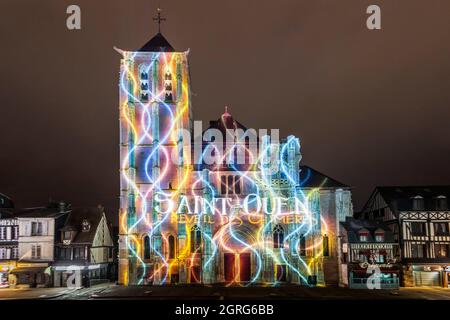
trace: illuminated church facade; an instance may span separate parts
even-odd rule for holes
[[[340,270],[339,223],[352,214],[351,192],[349,187],[307,166],[301,165],[301,141],[293,135],[279,141],[268,135],[247,134],[246,139],[230,138],[231,143],[217,144],[214,135],[228,136],[232,130],[239,129],[246,134],[250,132],[226,110],[217,121],[211,121],[208,130],[201,130],[199,153],[195,151],[194,122],[191,100],[188,52],[177,52],[160,32],[137,51],[116,50],[122,55],[120,69],[120,144],[119,283],[126,285],[170,285],[175,284],[274,285],[286,283],[305,285],[338,285],[344,271]],[[204,160],[208,157],[217,160],[213,163]],[[238,161],[238,152],[245,161]]]

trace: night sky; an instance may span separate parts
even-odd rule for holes
[[[0,4],[0,94],[1,100],[0,127],[0,191],[12,197],[18,207],[44,205],[50,197],[57,200],[64,199],[76,206],[105,205],[111,218],[116,219],[119,189],[118,77],[120,56],[111,48],[138,49],[156,33],[158,27],[152,20],[159,2],[167,19],[161,31],[178,51],[190,49],[190,65],[192,82],[194,119],[206,121],[218,118],[227,104],[233,117],[249,128],[280,128],[282,135],[294,134],[302,138],[303,163],[353,187],[354,209],[359,209],[376,185],[450,184],[450,4],[449,0],[329,1],[314,0],[250,1],[237,0],[225,1],[197,0],[193,1],[43,0],[2,0]],[[82,31],[69,31],[66,27],[66,6],[77,3],[82,9]],[[366,27],[366,7],[376,3],[382,8],[382,31],[369,31]]]

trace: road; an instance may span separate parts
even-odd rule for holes
[[[205,299],[214,300],[249,300],[253,299],[264,300],[382,300],[402,300],[407,299],[430,300],[450,300],[450,289],[445,288],[429,287],[402,288],[398,291],[376,290],[361,290],[342,288],[312,288],[291,286],[285,287],[227,287],[229,288],[211,286],[197,287],[172,287],[168,286],[162,287],[155,287],[133,286],[127,287],[110,284],[101,284],[88,288],[75,289],[61,288],[10,289],[0,289],[0,299],[43,299],[66,300],[104,300],[108,299],[137,300],[149,299],[154,300],[201,300]]]

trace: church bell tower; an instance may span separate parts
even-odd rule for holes
[[[192,116],[189,76],[188,51],[176,51],[161,33],[161,22],[165,21],[159,8],[155,19],[158,25],[158,33],[139,49],[131,51],[114,48],[121,56],[119,85],[120,137],[120,198],[119,221],[120,226],[119,237],[119,283],[127,285],[152,283],[157,284],[168,282],[171,271],[166,268],[176,268],[175,263],[169,263],[166,259],[163,229],[176,235],[180,242],[183,238],[183,230],[170,230],[173,226],[166,220],[170,218],[162,218],[155,213],[155,195],[175,190],[179,195],[187,188],[185,178],[189,169],[185,160],[186,155],[183,149],[183,135],[179,134],[179,129],[191,130]],[[174,156],[179,160],[173,162]]]

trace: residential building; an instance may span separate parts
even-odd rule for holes
[[[114,244],[111,230],[102,206],[91,208],[73,208],[63,226],[57,230],[58,235],[55,247],[56,256],[52,267],[54,278],[54,286],[67,286],[69,279],[71,285],[79,287],[86,286],[100,282],[113,280],[115,275],[114,254]],[[75,274],[79,277],[70,277]]]
[[[17,285],[30,286],[30,287],[41,286],[52,286],[51,271],[50,267],[54,259],[55,231],[63,226],[67,217],[70,212],[70,206],[62,202],[59,203],[50,203],[44,207],[39,207],[17,210],[14,215],[18,222],[19,228],[18,251],[19,257],[17,267],[10,272],[15,275]]]
[[[376,187],[363,209],[361,217],[366,219],[383,221],[392,230],[395,241],[399,243],[402,268],[401,278],[403,286],[438,286],[449,287],[450,277],[450,211],[449,206],[450,186],[386,186],[382,187]]]
[[[14,205],[11,199],[4,194],[0,194],[0,288],[4,287],[8,287],[15,284],[10,282],[9,272],[16,267],[18,256],[18,220],[13,215]]]
[[[360,289],[376,288],[383,289],[398,289],[399,283],[400,267],[398,263],[399,255],[399,247],[390,228],[383,221],[355,219],[351,217],[347,217],[346,221],[341,223],[342,251],[342,269],[348,280],[346,284],[351,288]]]

